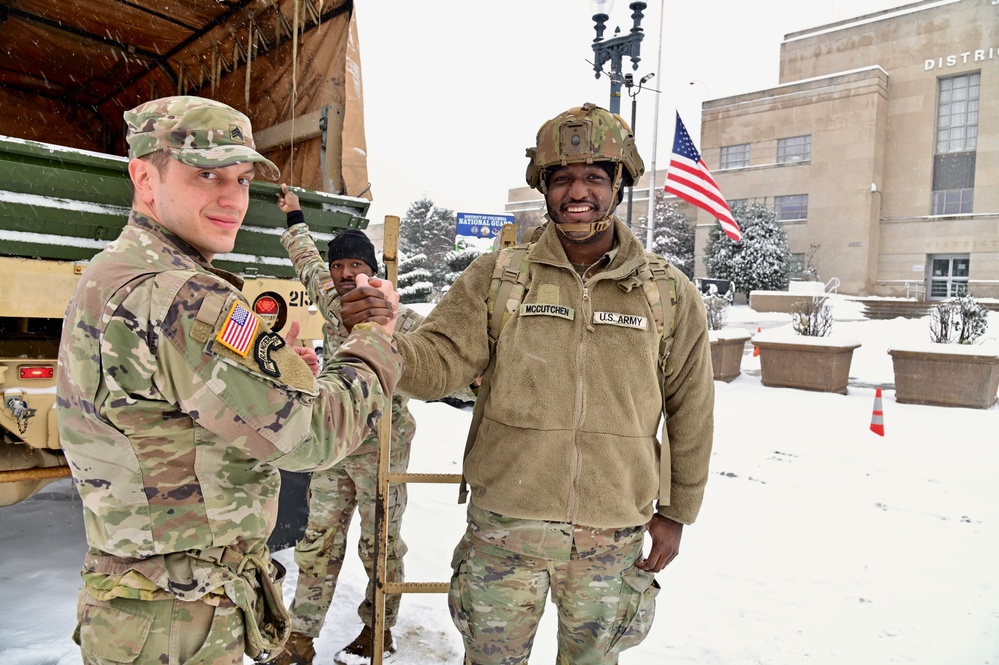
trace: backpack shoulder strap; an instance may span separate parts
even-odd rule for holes
[[[659,367],[659,378],[662,406],[662,430],[660,440],[663,445],[668,445],[667,421],[665,391],[665,376],[666,364],[672,345],[672,340],[676,327],[675,311],[677,303],[677,295],[676,278],[670,275],[668,263],[661,257],[652,253],[647,253],[648,263],[647,275],[643,269],[641,276],[644,290],[652,310],[654,319],[660,332],[660,342],[658,363]],[[659,501],[669,500],[672,472],[669,466],[670,456],[660,454],[660,474]]]
[[[490,391],[491,378],[495,362],[495,348],[502,329],[519,306],[526,292],[530,277],[529,254],[535,243],[531,242],[499,250],[487,300],[487,311],[489,316],[488,329],[490,356],[488,364],[481,377],[481,383],[476,393],[476,398],[463,456],[463,465],[474,443],[481,421],[482,413]],[[468,490],[463,474],[459,487],[459,503],[466,503]]]
[[[648,267],[640,270],[638,276],[641,280],[643,289],[651,308],[661,339],[665,339],[674,335],[675,331],[675,311],[677,298],[676,281],[668,272],[669,265],[663,258],[651,253],[647,253]]]
[[[487,310],[489,314],[489,337],[491,349],[495,348],[496,343],[503,328],[511,316],[517,309],[522,301],[529,282],[529,254],[535,243],[527,243],[499,250],[487,301]]]

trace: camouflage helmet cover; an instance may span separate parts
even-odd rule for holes
[[[637,150],[631,129],[623,118],[591,103],[587,103],[582,106],[569,109],[543,124],[537,134],[536,146],[526,149],[529,160],[526,176],[528,185],[544,193],[546,188],[543,172],[552,166],[563,166],[574,163],[592,163],[604,161],[621,164],[626,175],[625,185],[636,182],[644,172],[644,163]]]
[[[129,158],[134,160],[162,149],[183,164],[200,168],[219,168],[247,162],[254,163],[258,171],[265,177],[274,180],[279,178],[280,173],[276,165],[255,150],[250,120],[246,115],[224,104],[205,98],[190,96],[172,96],[149,101],[123,114],[127,129],[126,139],[129,145]]]

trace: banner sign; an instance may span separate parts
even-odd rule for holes
[[[499,234],[504,224],[514,224],[514,214],[485,214],[457,212],[457,236],[491,240]]]

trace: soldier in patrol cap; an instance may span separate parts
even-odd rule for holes
[[[545,195],[548,220],[535,243],[481,256],[468,267],[416,331],[394,335],[407,366],[399,390],[425,400],[446,394],[484,371],[462,468],[471,492],[465,534],[454,552],[449,606],[466,648],[466,661],[475,665],[527,663],[548,593],[559,609],[558,663],[576,665],[617,663],[620,652],[641,642],[651,626],[659,586],[653,577],[677,556],[683,526],[694,521],[702,502],[713,436],[713,377],[705,312],[699,292],[681,272],[646,250],[613,212],[623,188],[638,180],[645,169],[625,120],[589,103],[545,121],[528,153],[527,182]],[[348,326],[364,314],[364,303],[348,294],[342,298],[342,315]],[[660,444],[656,431],[664,412],[667,417]],[[651,550],[643,557],[645,533],[651,535]],[[515,287],[496,291],[515,277]]]
[[[342,459],[375,429],[401,371],[401,361],[391,344],[397,294],[386,282],[359,280],[358,289],[371,307],[372,319],[354,327],[349,339],[316,377],[315,353],[296,346],[297,325],[283,338],[258,318],[240,292],[241,279],[210,265],[216,255],[231,251],[248,205],[249,185],[257,173],[277,179],[278,168],[255,150],[250,122],[241,112],[205,98],[178,96],[149,101],[125,113],[133,198],[131,215],[120,236],[91,261],[68,307],[60,347],[57,398],[60,437],[83,502],[88,545],[75,638],[87,664],[128,662],[143,665],[170,663],[242,664],[244,653],[261,660],[280,649],[290,628],[279,585],[284,570],[269,555],[266,541],[275,523],[281,469],[300,471],[326,467]]]

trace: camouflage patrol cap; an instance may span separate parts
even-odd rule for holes
[[[127,130],[126,139],[129,145],[129,159],[135,159],[163,149],[185,165],[202,168],[219,168],[252,161],[262,176],[275,181],[281,176],[277,166],[255,150],[250,120],[247,116],[224,104],[209,99],[192,96],[171,96],[150,101],[124,113]]]
[[[528,185],[544,193],[547,185],[543,172],[551,167],[579,163],[609,162],[622,164],[625,177],[625,186],[634,183],[644,172],[644,163],[637,150],[631,129],[623,118],[591,103],[587,103],[582,106],[569,109],[543,124],[537,134],[536,146],[526,149],[529,160],[526,176]]]

